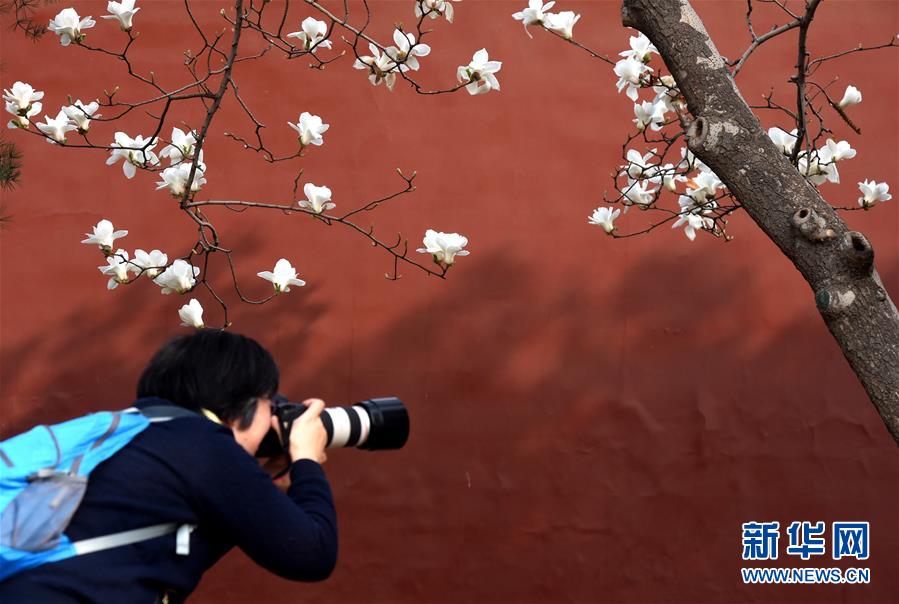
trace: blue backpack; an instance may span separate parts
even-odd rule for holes
[[[152,423],[195,414],[183,408],[171,406],[157,406],[141,410],[130,408],[123,411],[95,413],[52,426],[41,425],[0,443],[0,581],[19,572],[42,564],[150,539],[177,531],[176,552],[183,555],[189,554],[189,538],[194,526],[175,523],[161,524],[73,542],[64,533],[85,494],[90,472],[121,449]]]

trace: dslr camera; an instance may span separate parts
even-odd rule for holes
[[[328,407],[323,410],[320,417],[327,432],[327,448],[354,447],[367,450],[401,449],[409,438],[409,418],[407,410],[401,400],[395,397],[369,399],[344,407]],[[293,422],[307,410],[305,405],[291,401],[283,395],[279,394],[272,398],[272,410],[278,421],[279,431],[269,430],[256,453],[256,457],[277,457],[289,453],[289,436]]]

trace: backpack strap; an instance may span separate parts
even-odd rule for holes
[[[91,451],[102,445],[108,438],[114,434],[121,422],[121,412],[115,412],[109,426],[105,433],[100,436],[91,446],[89,450]],[[73,460],[69,473],[76,476],[84,459],[86,452]],[[50,427],[46,427],[56,445],[58,454],[59,454],[59,445],[55,435]],[[58,460],[56,465],[60,464]]]
[[[140,413],[149,419],[153,423],[162,422],[183,417],[198,416],[197,412],[175,405],[154,405],[139,409],[131,407],[127,411],[133,410]]]
[[[164,523],[77,541],[72,544],[76,555],[82,555],[119,547],[149,540],[172,533],[176,533],[176,554],[187,556],[190,550],[190,534],[197,526],[192,524]],[[164,422],[183,417],[196,416],[197,413],[176,405],[154,405],[140,409],[132,406],[122,412],[127,413],[141,413],[152,423]]]
[[[181,555],[189,555],[190,533],[195,529],[197,525],[172,523],[165,523],[77,541],[72,544],[76,555],[87,554],[153,539],[167,534],[176,533],[176,554]]]

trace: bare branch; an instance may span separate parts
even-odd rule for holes
[[[808,54],[806,48],[808,30],[821,0],[808,0],[805,14],[801,20],[799,28],[798,57],[796,67],[796,74],[792,80],[795,84],[797,89],[797,141],[790,159],[793,164],[797,165],[799,155],[805,140],[806,148],[811,148],[807,135],[805,112],[806,106],[806,94],[805,85],[808,66]]]
[[[813,73],[825,62],[851,54],[855,53],[894,47],[899,47],[896,36],[891,36],[890,41],[886,43],[872,46],[865,46],[860,43],[856,47],[830,55],[814,59],[808,63],[809,75]]]
[[[734,67],[732,74],[735,78],[740,71],[751,54],[760,46],[766,42],[784,33],[801,25],[801,20],[794,20],[794,21],[775,27],[770,31],[762,36],[756,37],[752,30],[750,21],[750,31],[753,36],[753,40],[751,44],[739,59],[731,63]]]

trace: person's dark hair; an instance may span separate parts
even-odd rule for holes
[[[270,353],[253,339],[238,334],[212,329],[200,329],[193,334],[177,337],[158,350],[144,370],[138,382],[137,397],[160,397],[180,406],[193,410],[208,409],[225,422],[238,421],[239,428],[246,428],[251,424],[256,408],[256,397],[270,397],[278,391],[279,371]]]

